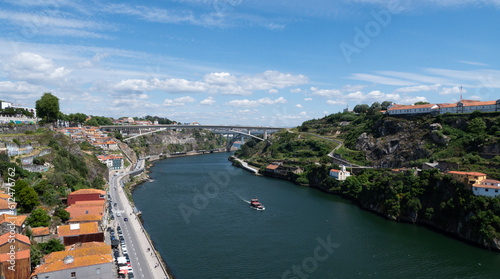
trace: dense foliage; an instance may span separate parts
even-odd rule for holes
[[[44,93],[40,99],[36,101],[36,104],[37,116],[41,118],[46,122],[48,123],[57,120],[60,112],[59,107],[59,99],[55,96],[50,93]]]

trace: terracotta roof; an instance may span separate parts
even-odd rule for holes
[[[83,215],[81,215],[71,219],[67,222],[71,223],[88,222],[97,222],[102,220],[102,216],[87,214]]]
[[[85,207],[71,206],[65,209],[70,213],[70,218],[75,218],[82,215],[94,215],[103,216],[104,210],[105,209],[101,206]]]
[[[70,193],[70,195],[87,194],[91,194],[95,193],[104,194],[102,195],[106,194],[106,191],[97,189],[81,189]]]
[[[17,215],[3,214],[1,215],[0,216],[0,224],[1,224],[5,222],[9,222],[14,221],[15,225],[19,227],[23,226],[22,225],[25,221],[27,217],[27,215]]]
[[[279,166],[280,165],[275,165],[271,164],[267,166],[266,169],[269,169],[274,170],[278,168]]]
[[[75,259],[82,257],[96,255],[111,255],[112,252],[111,245],[107,245],[102,245],[97,246],[97,245],[85,247],[71,250],[70,249],[78,246],[67,246],[70,248],[69,250],[54,252],[49,254],[44,257],[44,262],[49,263],[57,261],[62,261],[67,255],[74,257]]]
[[[440,108],[444,108],[457,107],[457,103],[445,103],[441,104],[437,104]]]
[[[462,100],[459,102],[462,102],[464,106],[479,106],[492,105],[496,105],[496,101],[486,101],[468,100]]]
[[[477,172],[470,172],[454,171],[450,171],[447,173],[452,174],[464,175],[473,176],[486,176],[486,174]]]
[[[65,248],[66,251],[73,250],[90,248],[94,248],[97,247],[106,246],[107,244],[103,242],[85,242],[83,243],[75,244],[67,246]]]
[[[334,172],[340,172],[340,170],[332,169],[329,171]]]
[[[399,105],[395,104],[395,105],[388,109],[390,111],[406,109],[412,109],[427,108],[431,108],[436,105],[435,104],[431,104],[417,105]]]
[[[33,237],[34,236],[38,236],[49,235],[50,233],[49,228],[47,227],[36,227],[38,228],[33,228],[31,229]]]
[[[484,179],[486,180],[483,180],[482,179],[481,184],[489,183],[494,184],[500,184],[500,181],[492,179]]]
[[[31,245],[31,243],[28,237],[24,235],[18,234],[16,232],[15,236],[15,240],[18,241]],[[0,237],[0,246],[1,246],[7,243],[11,237],[10,232],[8,232],[1,236]]]
[[[93,222],[91,223],[85,223],[68,225],[60,226],[57,228],[58,234],[59,237],[70,236],[89,234],[94,234],[99,232],[99,230],[97,222]],[[75,227],[75,229],[71,230],[71,227]]]
[[[500,187],[498,186],[487,185],[479,184],[474,184],[473,187],[480,188],[495,189],[500,189]]]
[[[28,250],[24,250],[15,252],[15,260],[25,259],[29,259],[30,257],[30,249],[26,249]],[[5,254],[0,254],[0,262],[5,262],[10,260],[10,255],[7,253],[3,253]]]
[[[13,205],[15,209],[16,205],[17,207],[17,203],[12,203],[11,201],[10,205],[8,201],[4,199],[0,199],[0,210],[10,210]]]
[[[4,193],[0,193],[0,199],[6,199],[6,200],[12,197],[11,195]]]
[[[58,261],[44,264],[37,267],[31,276],[57,271],[69,269],[73,269],[81,267],[102,264],[108,264],[106,263],[112,264],[113,260],[111,255],[93,255],[89,256],[75,258],[73,262],[66,264],[62,261]]]

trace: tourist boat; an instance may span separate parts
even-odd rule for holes
[[[257,200],[259,199],[251,199],[250,204],[250,206],[254,209],[261,211],[265,210],[265,207]]]

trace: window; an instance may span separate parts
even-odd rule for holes
[[[76,272],[71,272],[71,278],[76,278]]]
[[[485,189],[485,190],[487,193],[489,189]]]
[[[495,193],[498,193],[498,191],[499,190],[495,189]]]
[[[100,268],[97,268],[96,270],[96,274],[99,274],[97,275],[101,274]]]
[[[100,198],[104,198],[104,195],[100,194],[99,197]]]

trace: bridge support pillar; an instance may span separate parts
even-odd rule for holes
[[[263,138],[265,140],[267,140],[268,136],[267,131],[267,129],[264,129],[264,133]]]
[[[244,138],[245,137],[241,136],[241,145],[245,144],[244,143]]]

